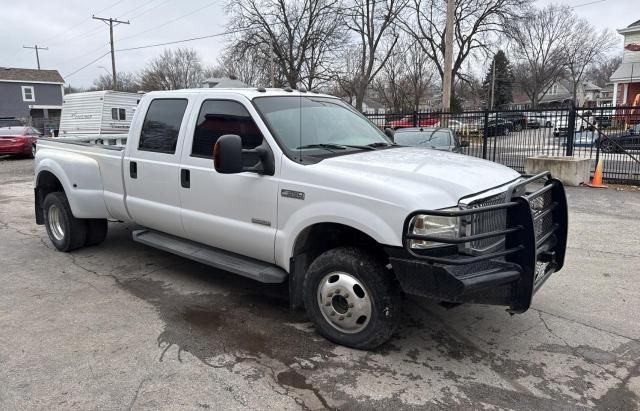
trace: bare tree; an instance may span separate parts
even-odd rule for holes
[[[136,92],[141,90],[136,77],[133,73],[121,72],[117,72],[117,84],[115,88],[113,85],[113,76],[110,74],[103,74],[94,80],[91,90],[113,90],[129,92]]]
[[[270,74],[270,63],[266,55],[252,51],[244,54],[239,54],[233,51],[233,47],[228,47],[223,52],[215,66],[204,68],[204,77],[225,77],[236,78],[248,85],[257,87],[267,85],[271,83]]]
[[[337,48],[343,39],[341,22],[339,18],[340,0],[304,0],[300,1],[278,0],[230,0],[227,4],[231,30],[241,32],[233,42],[233,50],[240,55],[250,55],[262,59],[264,55],[268,63],[274,62],[278,70],[282,72],[289,86],[296,89],[301,83],[311,90],[321,75],[323,65],[331,53]],[[272,72],[277,71],[273,67]]]
[[[600,87],[605,87],[609,82],[609,80],[612,75],[620,66],[622,62],[622,55],[619,54],[606,57],[596,64],[589,67],[586,74],[586,77]]]
[[[427,91],[432,84],[434,70],[428,58],[417,43],[411,39],[403,39],[396,45],[396,49],[391,55],[373,83],[373,87],[379,99],[395,112],[418,111]]]
[[[510,54],[514,62],[513,71],[516,82],[529,98],[533,107],[537,107],[539,101],[547,92],[553,83],[560,79],[565,74],[566,64],[566,44],[573,30],[575,19],[571,9],[565,6],[550,5],[544,8],[532,10],[519,19],[512,20],[508,25],[508,33],[511,40]]]
[[[195,50],[186,48],[180,48],[175,50],[165,49],[161,55],[149,62],[140,75],[140,85],[142,89],[146,91],[157,90],[172,90],[188,88],[200,87],[203,80],[203,70],[200,58]]]
[[[344,9],[345,24],[352,33],[355,43],[353,47],[356,51],[358,58],[355,62],[355,72],[350,73],[341,73],[342,77],[346,74],[350,77],[355,99],[355,106],[358,110],[362,110],[363,101],[369,86],[378,73],[383,68],[390,57],[398,40],[398,36],[394,29],[401,11],[406,7],[408,0],[350,0]],[[386,39],[388,44],[383,44]]]
[[[487,53],[497,38],[503,31],[505,22],[517,18],[531,5],[531,0],[456,0],[454,20],[454,47],[452,71],[452,83],[457,77],[464,81],[468,81],[467,77],[462,75],[463,64],[471,56],[480,52]],[[401,27],[414,38],[435,67],[440,76],[441,82],[444,77],[443,67],[445,48],[445,33],[447,0],[412,0],[409,6],[410,14],[402,22]]]
[[[580,105],[584,102],[577,100],[578,89],[588,68],[594,67],[604,59],[611,51],[618,41],[618,38],[609,30],[598,31],[584,19],[580,19],[575,23],[570,37],[566,40],[565,51],[565,56],[568,78],[571,82],[572,88],[572,96],[574,103]]]

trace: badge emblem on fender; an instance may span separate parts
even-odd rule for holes
[[[305,193],[303,192],[285,189],[281,189],[281,196],[300,200],[304,200],[305,198]]]

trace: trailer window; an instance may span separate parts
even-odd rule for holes
[[[187,105],[187,99],[157,99],[152,101],[147,111],[145,119],[142,127],[138,149],[144,151],[151,151],[171,154],[175,153],[178,136],[183,118]]]
[[[196,157],[212,158],[213,148],[219,137],[229,134],[234,134],[241,137],[243,149],[252,149],[260,145],[263,140],[263,136],[255,122],[245,107],[236,101],[222,100],[208,100],[202,103],[194,133],[191,156]],[[255,165],[258,159],[256,154],[247,153],[242,156],[246,167]]]
[[[112,108],[111,111],[112,119],[115,120],[126,120],[126,110],[123,108]]]

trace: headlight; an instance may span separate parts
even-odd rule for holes
[[[444,239],[452,239],[458,237],[460,229],[460,217],[449,217],[426,215],[417,215],[410,221],[410,229],[412,234],[421,235],[427,235],[440,237]],[[422,240],[410,240],[410,247],[416,249],[423,249],[445,246],[449,244],[439,242]],[[442,211],[449,211],[458,210],[458,208],[450,208]]]

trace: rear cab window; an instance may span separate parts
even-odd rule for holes
[[[178,137],[188,103],[188,99],[154,99],[150,104],[147,110],[140,134],[138,150],[170,154],[175,154]]]

